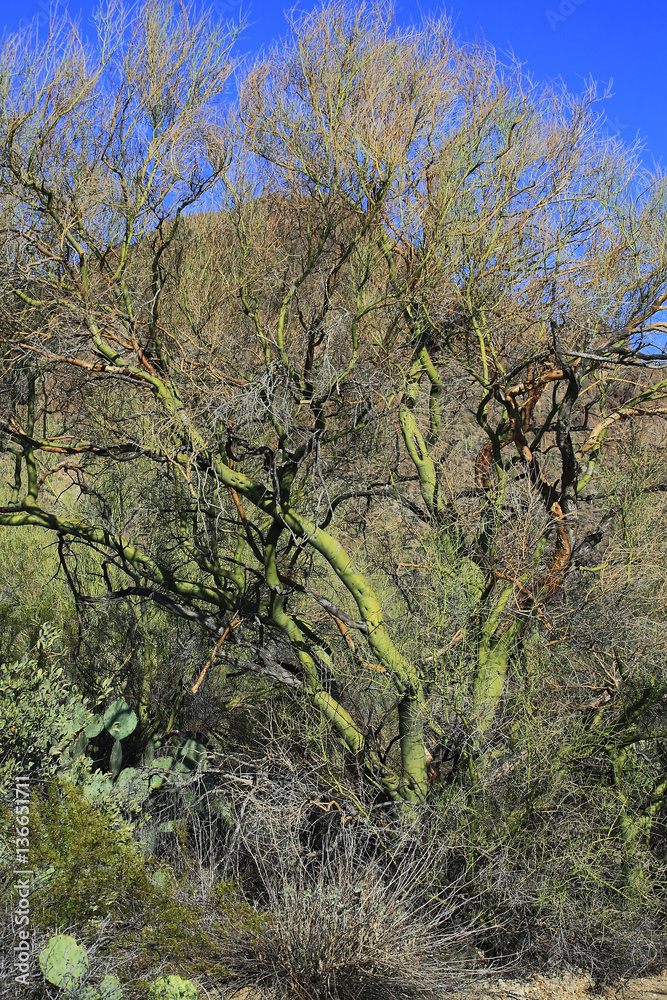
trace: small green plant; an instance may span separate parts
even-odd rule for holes
[[[85,950],[72,936],[59,934],[50,938],[47,944],[39,954],[39,963],[46,980],[56,986],[66,991],[72,990],[88,969],[88,958]]]
[[[55,779],[44,794],[36,792],[31,803],[31,866],[35,873],[36,888],[31,899],[31,915],[35,927],[49,931],[59,927],[70,927],[81,939],[96,935],[104,921],[106,936],[103,955],[123,958],[129,977],[146,980],[146,987],[167,960],[170,970],[185,975],[223,975],[220,948],[231,927],[251,935],[260,918],[250,906],[237,898],[234,883],[223,886],[208,903],[194,902],[191,889],[198,876],[194,865],[176,873],[163,861],[160,866],[144,855],[127,822],[108,802],[94,805],[78,787]],[[119,1000],[117,984],[105,982],[86,987],[79,1000]]]
[[[149,986],[148,995],[149,1000],[198,1000],[198,996],[196,988],[192,982],[177,975],[160,976]]]
[[[84,700],[72,686],[63,666],[59,662],[59,631],[46,623],[41,629],[35,646],[31,652],[12,662],[0,664],[0,731],[3,737],[0,752],[0,793],[7,788],[13,775],[30,771],[53,775],[60,765],[63,755],[71,754],[82,727],[87,724],[91,716]]]

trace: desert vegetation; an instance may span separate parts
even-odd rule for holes
[[[329,4],[289,18],[286,39],[252,66],[235,63],[233,33],[187,5],[147,0],[135,7],[110,6],[92,43],[67,18],[55,19],[46,39],[27,32],[4,40],[0,59],[0,465],[0,739],[2,873],[8,917],[13,913],[15,778],[30,777],[31,985],[13,982],[14,927],[8,918],[1,938],[5,980],[12,995],[104,998],[226,996],[329,998],[439,997],[497,967],[588,969],[599,980],[664,962],[667,885],[667,620],[665,498],[667,238],[665,177],[644,168],[638,152],[601,132],[598,95],[535,86],[483,44],[462,45],[444,19],[400,30],[387,7]]]

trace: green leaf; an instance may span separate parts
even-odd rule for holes
[[[113,787],[111,776],[100,772],[96,771],[87,779],[83,787],[83,792],[87,799],[92,800],[96,798],[104,799],[109,795]]]

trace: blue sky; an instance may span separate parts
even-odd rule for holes
[[[562,77],[569,89],[577,92],[591,75],[603,88],[613,78],[613,97],[604,104],[608,129],[630,143],[638,136],[646,142],[645,163],[667,165],[667,74],[665,70],[665,25],[667,10],[664,0],[635,0],[631,3],[606,0],[467,0],[459,0],[443,8],[453,19],[456,34],[466,39],[482,34],[501,52],[514,51],[536,82]],[[214,13],[222,19],[238,17],[241,10],[251,22],[239,42],[239,51],[252,55],[286,31],[283,11],[293,0],[284,5],[266,0],[211,0]],[[50,0],[0,0],[0,29],[12,31],[23,22],[48,14]],[[436,13],[443,10],[442,4],[405,0],[396,6],[398,23],[419,22],[422,11]],[[70,13],[81,14],[84,24],[90,17],[94,0],[69,0]],[[308,10],[309,0],[300,0],[298,6]]]

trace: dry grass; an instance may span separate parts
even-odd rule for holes
[[[229,873],[239,877],[245,897],[263,917],[254,927],[231,928],[223,963],[231,977],[223,995],[240,999],[246,991],[271,1000],[385,1000],[389,997],[427,998],[452,990],[462,978],[466,948],[472,933],[455,919],[454,886],[445,898],[428,898],[429,875],[441,864],[436,848],[427,849],[411,815],[397,816],[384,828],[334,812],[326,814],[313,807],[313,789],[280,787],[270,782],[239,798],[235,808],[236,832],[229,844]]]

